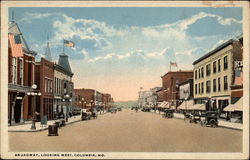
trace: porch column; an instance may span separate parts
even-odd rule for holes
[[[20,123],[24,123],[23,114],[24,106],[23,108],[24,99],[26,96],[25,94],[24,96],[21,103],[21,112]]]
[[[11,110],[11,124],[14,124],[15,123],[14,114],[15,100],[15,98],[12,103]]]

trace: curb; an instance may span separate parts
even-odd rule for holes
[[[48,130],[48,127],[45,128],[33,130],[8,130],[8,132],[38,132]],[[80,121],[82,120],[77,120],[75,121],[74,121],[66,123],[66,126]]]

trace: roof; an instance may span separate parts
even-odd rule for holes
[[[22,33],[17,23],[13,21],[11,21],[10,23],[9,21],[8,28],[8,32],[9,34],[18,35],[20,36],[21,43],[24,50],[28,53],[35,55],[38,53],[35,52],[30,50],[28,45],[23,35],[22,34]]]
[[[238,41],[237,40],[231,39],[227,41],[211,51],[206,54],[193,62],[193,66],[194,65],[207,58],[211,56],[221,50],[234,42]]]
[[[63,53],[64,54],[59,55],[58,67],[59,65],[61,68],[62,69],[66,72],[71,75],[73,75],[70,65],[68,60],[68,56],[67,55]]]
[[[193,70],[180,70],[178,71],[170,71],[165,74],[162,76],[160,77],[162,78],[168,74],[172,74],[170,73],[174,74],[185,73],[193,73]]]
[[[179,85],[183,85],[188,83],[192,83],[193,82],[193,78],[191,78],[187,80],[180,83],[179,84]]]

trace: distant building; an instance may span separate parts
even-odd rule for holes
[[[175,107],[179,105],[179,84],[180,84],[185,81],[192,78],[193,76],[193,72],[192,70],[184,71],[181,70],[177,71],[171,71],[167,73],[163,76],[161,77],[162,79],[162,83],[163,101],[164,101],[168,102],[171,106],[175,106]]]
[[[72,100],[73,102],[73,91],[74,85],[72,81],[73,74],[68,60],[68,56],[66,54],[62,53],[63,54],[59,55],[59,59],[58,64],[55,64],[54,67],[54,109],[55,115],[62,114],[67,118],[68,116],[69,118],[69,111],[70,113],[73,109]]]
[[[158,98],[157,93],[157,91],[161,89],[161,87],[157,87],[153,88],[149,89],[151,90],[145,91],[141,91],[139,92],[138,105],[141,107],[151,106],[155,106],[157,102]]]
[[[234,77],[235,73],[234,68],[236,61],[242,61],[242,44],[237,40],[231,39],[216,48],[193,62],[194,70],[193,68],[194,74],[194,97],[195,103],[200,103],[206,104],[206,110],[214,110],[219,109],[221,112],[227,105],[231,104],[231,87],[234,82]]]
[[[80,108],[84,108],[89,110],[91,108],[97,107],[99,108],[106,109],[112,106],[113,104],[113,99],[110,94],[105,93],[105,94],[102,93],[96,90],[92,89],[87,89],[81,88],[83,89],[74,89],[75,97],[75,101],[74,103],[76,107]]]
[[[32,85],[35,86],[35,72],[34,74],[35,68],[35,56],[38,54],[35,52],[30,50],[25,40],[23,35],[16,22],[13,21],[9,23],[8,30],[8,88],[8,123],[11,125],[15,123],[22,123],[26,120],[30,120],[34,114],[34,109],[33,108],[35,105],[35,96],[29,95],[27,94],[38,90],[32,88]]]
[[[111,95],[106,93],[104,93],[102,97],[103,97],[102,103],[103,102],[104,109],[107,109],[111,107],[112,99]]]

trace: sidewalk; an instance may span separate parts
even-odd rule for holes
[[[48,129],[48,126],[54,124],[55,120],[51,120],[47,122],[47,126],[43,126],[43,128],[40,123],[41,122],[36,122],[35,124],[37,129],[33,130],[31,128],[32,123],[31,122],[23,124],[13,126],[9,126],[8,128],[8,132],[36,132],[46,130]],[[77,115],[79,116],[74,116],[70,118],[68,118],[68,122],[66,122],[66,125],[71,124],[76,122],[81,121],[81,115]]]

